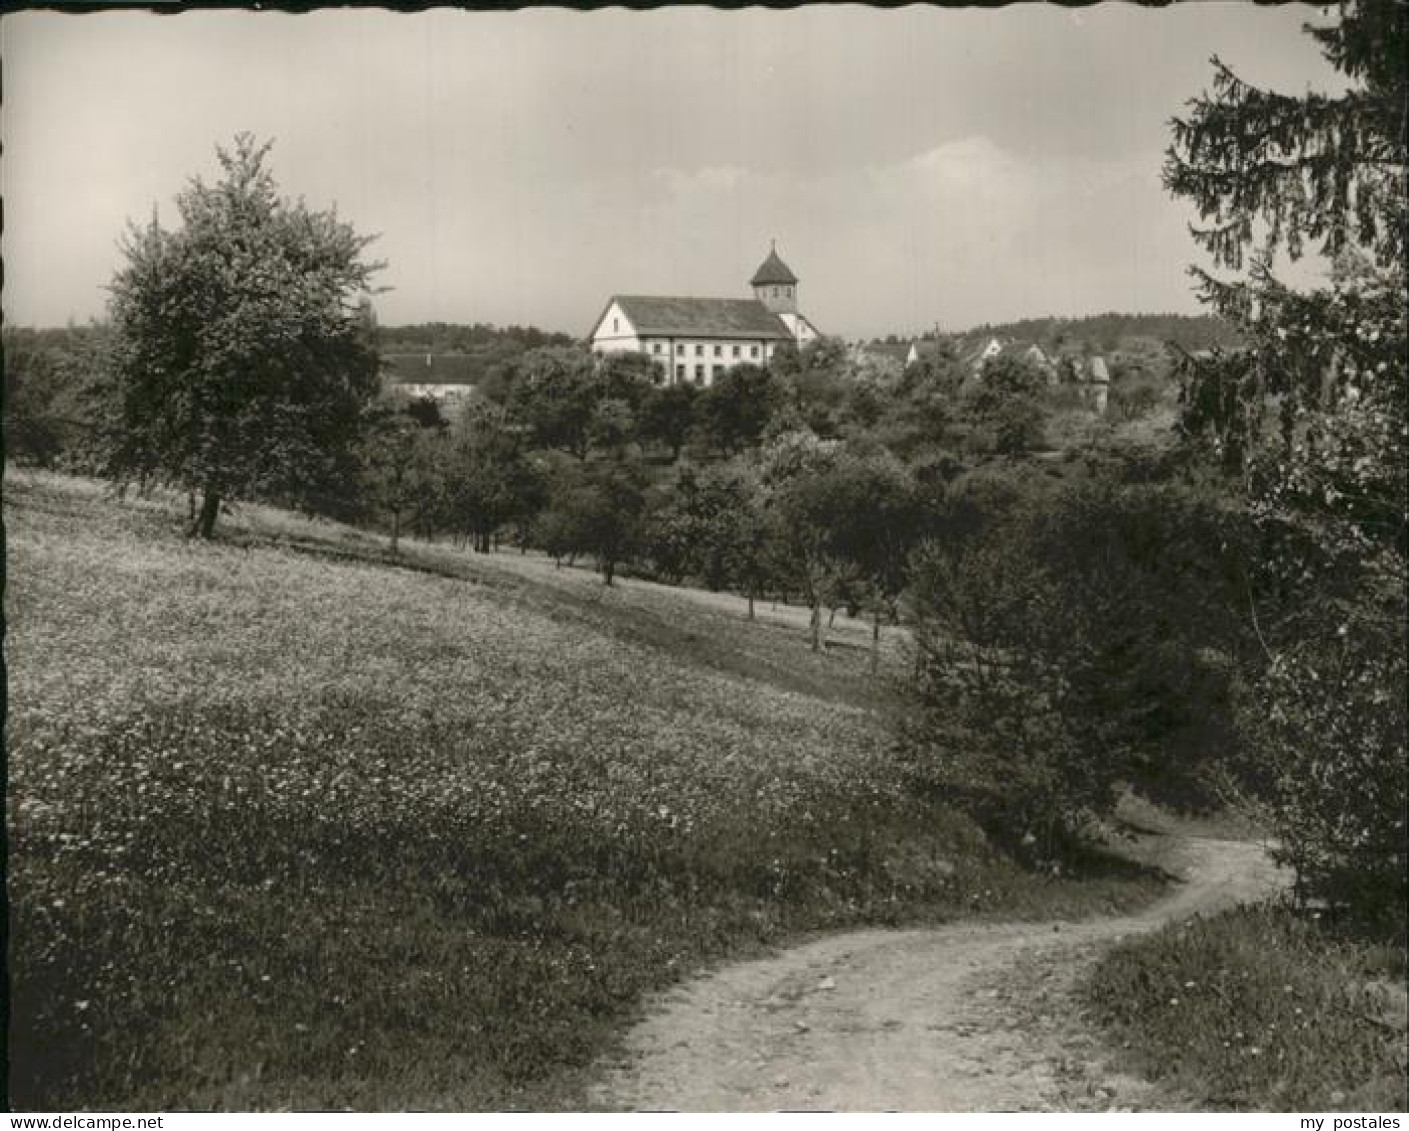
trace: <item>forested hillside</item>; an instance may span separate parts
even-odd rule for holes
[[[1244,340],[1234,326],[1216,315],[1142,314],[1107,312],[1090,316],[1071,318],[1050,316],[995,324],[983,324],[959,335],[964,341],[985,339],[989,336],[1033,341],[1047,349],[1062,351],[1089,349],[1098,353],[1111,353],[1119,350],[1171,343],[1188,352],[1237,346]]]
[[[544,347],[570,345],[573,339],[567,334],[543,331],[533,326],[497,327],[487,323],[465,324],[433,322],[380,328],[377,343],[386,371],[396,382],[480,385],[496,382],[504,366],[527,351]]]

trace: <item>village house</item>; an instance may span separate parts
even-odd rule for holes
[[[936,339],[916,339],[910,343],[905,356],[905,366],[909,366],[917,364],[923,360],[932,363],[939,363],[944,359],[945,355],[942,349],[942,343]]]
[[[990,336],[981,344],[969,350],[964,356],[964,362],[975,375],[981,376],[983,368],[987,363],[1001,356],[1018,357],[1035,367],[1051,382],[1055,382],[1057,373],[1053,358],[1036,343],[1018,340],[1003,340]]]
[[[599,356],[616,352],[641,352],[658,363],[669,383],[708,385],[729,368],[743,363],[765,365],[780,344],[788,342],[801,346],[815,339],[819,333],[798,309],[798,279],[773,248],[750,280],[753,299],[612,295],[589,337],[590,348]]]
[[[474,386],[471,373],[471,358],[463,354],[427,352],[423,355],[418,353],[403,353],[383,354],[380,359],[380,378],[384,389],[412,399],[429,399],[435,401],[446,414],[454,415],[474,396]]]

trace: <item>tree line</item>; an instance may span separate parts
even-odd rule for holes
[[[1109,353],[1147,343],[1172,343],[1183,351],[1191,353],[1218,348],[1226,350],[1242,345],[1243,338],[1233,323],[1217,314],[1183,315],[1168,313],[1137,313],[1106,312],[1082,317],[1042,317],[974,327],[962,336],[967,340],[985,340],[990,336],[1031,341],[1050,349],[1089,348]]]

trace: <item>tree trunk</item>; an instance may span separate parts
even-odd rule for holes
[[[834,625],[836,615],[838,610],[834,606],[830,611],[828,621],[828,628],[831,629]]]
[[[810,643],[811,649],[814,653],[822,651],[822,619],[820,602],[813,601],[811,608],[811,639]]]
[[[401,522],[401,515],[399,510],[393,510],[393,527],[391,537],[390,549],[392,556],[396,557],[399,553],[399,545]]]
[[[876,673],[878,669],[880,633],[880,612],[877,608],[873,613],[871,662],[870,666],[872,674]]]
[[[205,488],[200,511],[190,532],[190,536],[197,536],[208,541],[213,535],[214,528],[219,514],[221,499],[219,493],[211,488]]]
[[[606,586],[613,587],[614,567],[614,561],[610,559],[604,559],[601,564],[602,571]]]
[[[748,614],[747,619],[751,622],[755,620],[755,597],[751,590],[747,595],[748,609]]]

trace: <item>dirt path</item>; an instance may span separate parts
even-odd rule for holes
[[[591,1096],[593,1107],[617,1110],[745,1111],[782,1110],[1012,1111],[1137,1109],[1154,1100],[1147,1085],[1103,1070],[1101,1049],[1077,1018],[1069,996],[1077,975],[1109,942],[1183,916],[1257,897],[1278,885],[1278,877],[1259,845],[1193,838],[1182,846],[1184,882],[1174,894],[1141,915],[1076,923],[957,925],[930,929],[861,931],[825,937],[766,959],[730,966],[676,989],[629,1035],[623,1060],[607,1068]]]

